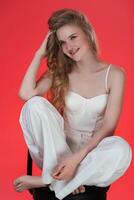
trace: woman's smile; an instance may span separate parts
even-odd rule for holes
[[[69,50],[69,54],[73,56],[76,55],[76,54],[79,50],[80,48],[75,49],[77,50]]]
[[[57,37],[62,50],[64,54],[65,54],[71,58],[78,62],[79,61],[84,58],[84,54],[85,56],[89,50],[89,43],[87,37],[84,32],[80,29],[80,27],[72,25],[68,24],[70,25],[65,25],[58,29],[57,32]],[[79,51],[80,50],[82,51]],[[77,54],[78,53],[80,54]]]

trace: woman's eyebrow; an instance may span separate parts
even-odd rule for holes
[[[74,35],[78,33],[73,33],[66,38],[68,38],[72,37]],[[60,42],[64,42],[66,41],[60,40],[58,41]]]
[[[74,33],[70,35],[69,34],[68,38],[76,34],[77,33]]]

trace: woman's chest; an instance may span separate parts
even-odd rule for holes
[[[89,98],[91,98],[98,95],[105,93],[104,76],[100,76],[96,75],[92,76],[86,75],[88,76],[82,75],[75,75],[77,74],[73,75],[73,74],[69,76],[69,91],[72,91],[78,94],[81,94],[79,95],[88,99]]]
[[[88,99],[72,91],[68,91],[67,95],[65,96],[66,112],[67,112],[72,115],[76,115],[77,113],[77,117],[79,115],[86,114],[92,116],[104,113],[105,111],[108,99],[108,94],[105,93],[103,94],[98,95]]]

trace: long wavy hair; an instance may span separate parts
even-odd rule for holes
[[[76,64],[76,61],[72,60],[71,58],[64,54],[59,43],[56,33],[57,30],[61,27],[68,24],[72,24],[76,25],[82,29],[83,31],[87,36],[89,43],[90,48],[93,54],[96,58],[98,58],[99,50],[98,41],[93,27],[84,14],[78,11],[70,9],[62,9],[52,13],[48,21],[49,30],[53,33],[51,33],[48,39],[47,46],[47,64],[48,68],[47,70],[48,74],[50,74],[52,78],[52,85],[48,93],[48,97],[50,102],[54,105],[61,115],[63,115],[65,107],[65,95],[68,90],[69,86],[69,81],[68,74],[72,72],[73,69]]]

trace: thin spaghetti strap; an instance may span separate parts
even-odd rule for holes
[[[105,81],[105,87],[107,94],[108,92],[108,76],[111,65],[110,63],[109,65],[106,72]]]

